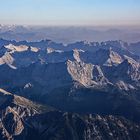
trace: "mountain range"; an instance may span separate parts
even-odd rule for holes
[[[133,43],[129,43],[118,40],[114,41],[96,42],[91,42],[83,41],[72,43],[66,45],[49,40],[44,40],[32,42],[26,41],[19,41],[0,39],[0,72],[1,76],[0,81],[0,130],[1,132],[0,139],[17,140],[39,139],[43,140],[47,139],[54,140],[80,140],[84,139],[89,140],[105,140],[140,139],[140,87],[140,65],[139,42]]]

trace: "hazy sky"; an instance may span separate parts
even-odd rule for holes
[[[0,23],[3,24],[23,24],[44,25],[140,25],[140,0],[0,0]]]

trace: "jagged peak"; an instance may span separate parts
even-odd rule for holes
[[[126,55],[124,55],[124,57],[128,64],[129,63],[133,65],[134,64],[135,65],[139,65],[139,63],[137,61],[130,57]]]
[[[65,51],[61,50],[57,50],[53,48],[47,47],[47,54],[50,54],[56,52],[57,53],[61,53]]]
[[[22,45],[16,46],[12,44],[11,44],[4,46],[4,47],[14,52],[15,51],[19,52],[26,51],[27,51],[29,47],[25,45]]]
[[[73,56],[76,61],[79,62],[81,61],[80,56],[79,50],[78,49],[74,49],[73,52]]]
[[[117,52],[113,51],[114,50],[110,47],[109,49],[99,49],[99,50],[95,52],[95,56],[96,54],[102,62],[103,64],[104,65],[108,65],[109,66],[116,65],[120,64],[123,60],[122,58]]]
[[[30,51],[34,52],[38,52],[40,49],[39,48],[30,46],[28,49],[29,50],[30,48]]]
[[[139,69],[140,65],[140,64],[133,59],[127,56],[123,56],[125,57],[125,60],[119,65],[122,66],[123,66],[127,68],[131,68],[135,70],[135,71]]]
[[[8,49],[9,53],[11,53],[11,54],[15,52],[23,52],[27,51],[38,52],[40,49],[36,47],[28,46],[24,45],[20,45],[16,46],[18,45],[8,44],[10,45],[5,45],[4,48]]]
[[[110,48],[109,51],[109,56],[111,60],[112,63],[119,64],[122,62],[122,57],[116,52],[111,49],[113,48]]]

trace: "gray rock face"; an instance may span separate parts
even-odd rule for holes
[[[6,140],[22,139],[26,139],[27,134],[26,129],[32,127],[26,121],[27,118],[33,116],[37,114],[40,114],[43,110],[43,106],[36,104],[29,100],[19,96],[11,94],[11,93],[4,91],[6,90],[0,89],[0,102],[1,100],[0,107],[0,139],[3,140],[8,139]],[[49,110],[49,107],[47,111],[51,110],[51,107]]]
[[[74,61],[76,62],[69,61],[67,62],[68,70],[68,71],[71,75],[74,80],[79,82],[84,85],[87,86],[92,84],[92,79],[93,75],[92,77],[93,66],[90,64],[83,64],[85,63]]]
[[[100,67],[101,66],[95,66],[91,64],[86,64],[82,62],[73,61],[72,63],[72,61],[68,61],[67,63],[68,69],[69,72],[73,79],[73,80],[77,81],[87,87],[94,86],[92,87],[97,86],[107,84],[108,80],[105,78],[103,73]]]

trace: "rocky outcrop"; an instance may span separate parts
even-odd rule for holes
[[[82,62],[83,61],[77,62],[79,61],[73,61],[73,62],[69,60],[67,63],[68,72],[69,72],[73,79],[73,80],[77,81],[87,87],[94,86],[92,87],[96,86],[94,87],[101,85],[99,86],[104,86],[104,84],[107,84],[108,80],[105,78],[103,73],[100,67],[101,66],[96,66],[95,64],[95,66],[91,64],[87,64]]]
[[[0,139],[3,140],[13,140],[18,139],[26,139],[27,135],[27,130],[33,127],[27,122],[27,118],[33,116],[42,112],[50,111],[51,109],[52,108],[43,107],[42,105],[36,104],[29,100],[19,96],[15,95],[12,94],[2,89],[0,89],[0,102],[1,100],[0,107]]]

